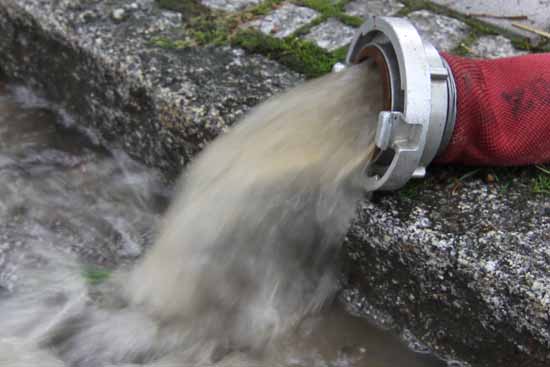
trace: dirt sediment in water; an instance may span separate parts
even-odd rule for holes
[[[43,358],[46,349],[52,351],[48,358],[59,365],[86,367],[132,363],[162,365],[170,363],[231,365],[235,363],[283,364],[343,361],[354,364],[381,358],[365,354],[368,347],[324,353],[314,341],[308,344],[309,333],[321,332],[323,325],[323,308],[332,301],[338,288],[335,261],[344,235],[354,213],[356,201],[363,195],[362,176],[373,147],[374,122],[381,105],[378,74],[365,64],[302,85],[257,107],[231,131],[218,139],[201,154],[182,179],[172,205],[163,221],[155,244],[135,266],[115,269],[109,279],[100,284],[89,283],[83,275],[82,265],[75,257],[55,250],[55,246],[43,248],[40,238],[14,254],[17,278],[10,294],[0,301],[0,337],[4,338],[0,360],[15,365]],[[98,189],[97,196],[87,197],[86,186],[71,188],[69,180],[81,185],[86,175],[78,164],[56,167],[54,162],[45,161],[16,186],[7,184],[11,199],[0,202],[7,216],[22,199],[33,214],[23,216],[18,228],[23,236],[29,230],[64,241],[62,227],[67,223],[87,227],[103,216],[131,250],[134,230],[156,218],[148,216],[147,175],[133,173],[138,185],[127,181],[128,193],[115,180],[108,162],[95,168],[114,180],[108,185],[87,188]],[[38,158],[51,156],[44,147],[45,140],[29,135],[32,131],[18,124],[12,114],[1,131],[6,137],[11,123],[27,145],[44,148]],[[54,144],[60,163],[70,162],[75,152]],[[51,213],[64,208],[68,217],[59,217],[52,228],[42,213]],[[7,159],[26,158],[15,145],[3,152]],[[417,360],[418,366],[434,366],[441,362],[429,358]],[[87,204],[91,213],[76,215],[70,211]],[[13,174],[25,168],[14,159]],[[73,199],[65,194],[69,188],[77,191]],[[44,137],[53,139],[56,132],[46,130]],[[340,316],[346,322],[353,323],[351,316]]]

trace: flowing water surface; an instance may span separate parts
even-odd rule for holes
[[[94,143],[93,135],[72,128],[70,118],[22,88],[3,86],[0,95],[0,366],[41,365],[91,367],[112,365],[191,366],[313,366],[432,367],[446,365],[431,355],[411,352],[401,340],[348,313],[334,299],[339,287],[337,261],[339,246],[354,212],[355,203],[363,194],[362,175],[373,148],[374,123],[381,104],[376,75],[364,65],[302,85],[253,109],[232,131],[213,142],[193,163],[172,193],[163,185],[158,175],[116,150],[107,150]],[[173,202],[164,214],[167,201]]]

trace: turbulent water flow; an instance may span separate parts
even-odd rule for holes
[[[0,98],[0,245],[0,303],[0,366],[40,365],[89,367],[138,364],[157,366],[260,366],[437,366],[442,363],[429,356],[412,353],[384,333],[330,305],[337,289],[337,251],[362,193],[362,175],[373,148],[374,124],[382,103],[377,76],[366,64],[304,84],[253,109],[237,126],[211,144],[190,167],[178,185],[174,201],[153,235],[167,192],[153,174],[118,151],[106,152],[69,128],[51,122],[60,116],[42,108],[39,102],[18,89]],[[118,268],[102,283],[83,270],[82,261]],[[152,236],[155,242],[137,263],[130,265]]]

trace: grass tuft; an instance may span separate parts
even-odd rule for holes
[[[358,17],[345,14],[344,7],[349,1],[320,0],[294,0],[293,3],[297,5],[311,8],[317,11],[321,14],[320,22],[324,21],[329,18],[337,18],[343,23],[347,25],[355,27],[359,27],[365,20],[360,17]]]
[[[294,4],[309,7],[318,11],[321,15],[311,23],[299,29],[292,35],[284,39],[279,39],[251,29],[243,29],[242,25],[262,16],[269,14],[283,4],[284,0],[268,0],[237,13],[228,13],[218,12],[207,9],[196,0],[156,0],[160,6],[175,11],[192,13],[193,16],[188,17],[184,29],[186,36],[181,39],[172,39],[164,37],[158,37],[151,40],[151,45],[167,49],[179,49],[193,46],[210,45],[229,45],[241,47],[249,52],[258,53],[277,61],[309,78],[317,77],[330,72],[335,63],[344,59],[347,51],[346,46],[332,52],[324,50],[313,43],[299,38],[313,27],[331,17],[335,17],[344,23],[353,26],[359,26],[364,20],[344,14],[344,7],[348,0],[342,0],[335,2],[331,0],[289,0]]]
[[[259,53],[271,58],[292,69],[303,74],[308,78],[314,78],[330,72],[333,65],[339,60],[340,52],[330,53],[320,48],[311,42],[295,37],[291,37],[284,39],[279,39],[264,35],[260,32],[253,30],[241,30],[232,40],[232,44],[241,47],[250,52]]]
[[[102,283],[107,280],[110,276],[111,275],[111,271],[103,269],[101,269],[93,267],[87,267],[83,272],[83,277],[92,285],[97,285]]]
[[[418,197],[424,186],[426,181],[425,180],[427,179],[410,179],[406,184],[405,186],[400,189],[399,189],[398,193],[401,198],[405,198],[408,199],[413,200]]]
[[[533,181],[533,185],[532,188],[533,192],[548,195],[550,194],[550,167],[541,165],[536,166],[539,172],[538,172]]]

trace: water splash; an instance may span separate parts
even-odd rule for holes
[[[362,194],[363,171],[373,149],[372,141],[377,114],[382,104],[378,76],[365,64],[312,81],[270,100],[250,112],[232,131],[213,142],[195,161],[179,184],[175,200],[162,222],[156,243],[136,266],[119,266],[104,283],[88,281],[82,274],[83,264],[55,244],[73,241],[85,245],[72,247],[81,257],[89,249],[113,239],[125,245],[113,254],[120,258],[139,256],[156,219],[151,206],[149,180],[121,153],[116,153],[114,162],[68,154],[66,149],[57,149],[50,154],[39,154],[40,166],[27,161],[22,169],[20,157],[37,157],[18,150],[2,152],[0,175],[6,177],[0,212],[4,219],[19,213],[15,229],[29,240],[10,262],[17,265],[18,278],[9,297],[2,299],[0,310],[0,364],[14,366],[47,360],[54,366],[96,367],[106,365],[148,364],[152,366],[213,365],[219,366],[317,364],[337,367],[361,362],[369,350],[364,347],[347,347],[327,357],[321,348],[303,347],[309,338],[319,344],[316,313],[333,297],[336,290],[338,248],[354,212],[355,204]],[[41,103],[20,92],[18,98],[42,108]],[[86,176],[86,165],[93,165],[94,177]],[[350,329],[354,322],[335,322]],[[313,351],[304,355],[303,348]]]
[[[214,142],[192,166],[162,227],[160,237],[145,259],[131,274],[129,292],[131,302],[142,307],[162,321],[179,320],[181,328],[192,334],[191,340],[204,344],[207,340],[222,348],[260,350],[273,340],[287,332],[306,315],[317,311],[333,295],[336,288],[334,272],[331,268],[340,243],[354,211],[356,201],[362,193],[362,172],[372,150],[373,123],[381,103],[378,90],[372,87],[377,78],[362,65],[340,74],[335,74],[306,84],[269,101],[252,111],[233,131]]]

